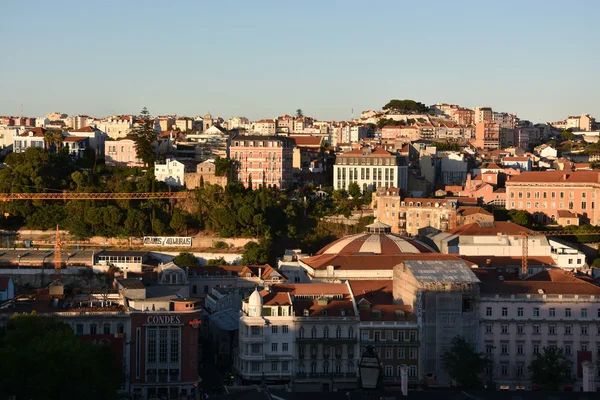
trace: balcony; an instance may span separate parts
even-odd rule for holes
[[[324,344],[353,344],[357,343],[357,338],[325,338],[321,337],[313,338],[309,338],[303,337],[305,338],[296,338],[297,343],[300,344],[321,343]]]

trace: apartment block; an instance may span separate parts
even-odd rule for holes
[[[494,122],[484,121],[476,124],[475,133],[475,139],[473,143],[477,148],[484,149],[500,149],[500,125]]]

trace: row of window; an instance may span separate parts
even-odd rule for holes
[[[572,318],[572,308],[564,308],[564,318]],[[548,317],[556,317],[557,315],[556,308],[550,307],[552,308],[548,308]],[[534,307],[532,310],[532,317],[541,317],[539,307]],[[583,307],[580,311],[580,318],[588,318],[588,309]],[[508,307],[501,307],[501,317],[509,317]],[[517,317],[524,317],[524,307],[517,307]],[[486,307],[486,316],[493,316],[493,307]],[[600,307],[597,311],[597,317],[600,318]],[[578,264],[580,260],[578,258],[577,262]]]
[[[271,344],[271,351],[274,352],[279,352],[279,343],[275,342]],[[284,352],[288,352],[289,350],[289,344],[285,342],[283,343],[281,343],[281,351]]]
[[[277,140],[270,140],[266,141],[236,141],[234,144],[235,147],[282,147],[282,142],[284,147],[292,147],[291,142],[287,141]]]
[[[264,159],[263,157],[263,153],[259,152],[257,157],[255,157],[259,159],[263,159],[266,161],[274,161],[276,160],[281,161],[281,153],[279,152],[271,152],[265,153],[266,157]],[[254,154],[251,150],[245,157],[243,152],[237,153],[239,152],[234,152],[233,154],[233,158],[236,159],[246,159],[246,161],[249,157],[251,159],[255,158]]]
[[[540,198],[540,194],[542,199],[548,199],[548,191],[541,192],[537,191],[533,193],[533,198],[538,199]],[[524,196],[528,199],[532,198],[532,192],[517,192],[516,197],[520,199],[524,198]],[[562,192],[558,192],[558,199],[565,199],[565,192],[561,191]],[[557,198],[557,192],[553,191],[550,194],[550,198],[553,199]],[[568,194],[569,199],[574,199],[575,197],[573,191],[569,191]],[[589,198],[588,197],[586,192],[581,192],[581,199]],[[510,198],[515,198],[515,193],[514,191],[510,193]],[[592,191],[592,197],[595,197],[595,193]]]
[[[278,334],[280,326],[276,325],[272,325],[271,328],[271,333],[274,334]],[[287,325],[281,325],[281,333],[283,334],[287,334],[289,331],[289,326]]]
[[[381,181],[386,180],[394,181],[394,168],[377,168],[372,170],[373,180]],[[337,168],[337,180],[346,180],[346,169],[348,172],[348,179],[351,181],[355,181],[359,180],[359,175],[357,167],[353,169],[351,168],[347,169],[345,168]],[[360,180],[371,180],[371,168],[360,168]]]
[[[500,345],[500,355],[509,355],[510,346],[508,342],[502,342]],[[562,347],[565,355],[569,356],[573,355],[573,347],[572,343],[565,343]],[[534,343],[532,346],[532,354],[535,355],[539,354],[543,348],[542,343]],[[525,355],[525,343],[517,343],[516,348],[516,355]],[[492,355],[495,353],[496,347],[491,343],[486,343],[485,347],[486,353]],[[586,352],[590,351],[590,347],[588,343],[580,343],[580,351]],[[596,347],[596,353],[600,356],[600,342]],[[549,346],[556,345],[556,343],[554,343]]]
[[[396,371],[397,371],[396,375],[394,375],[394,366],[390,365],[384,365],[384,369],[385,377],[389,378],[396,377],[401,377],[401,373],[402,367],[401,365],[396,367]],[[417,366],[413,365],[409,366],[408,365],[408,370],[407,372],[408,378],[417,378],[417,373],[418,371]]]
[[[391,341],[404,341],[408,340],[413,342],[417,340],[417,331],[415,330],[405,331],[407,330],[388,330],[384,331],[384,337],[381,330],[374,330],[371,336],[369,330],[361,330],[361,337],[362,341],[368,341],[372,338],[374,342],[384,341],[382,340]]]
[[[322,331],[322,336],[320,337],[326,338],[330,338],[330,331],[329,327],[325,326]],[[335,337],[338,339],[342,338],[342,329],[339,325],[335,330]],[[317,333],[317,328],[313,327],[311,330],[311,338],[313,339],[318,338]],[[299,338],[305,338],[305,328],[301,327],[299,330],[298,335]],[[354,338],[354,330],[351,326],[348,330],[347,338]]]
[[[395,354],[397,360],[406,360],[406,348],[397,348],[395,353],[393,348],[385,348],[385,359],[394,359]],[[408,349],[408,359],[418,359],[418,349],[413,347]],[[379,348],[375,348],[376,351],[379,357],[380,356],[380,352]]]
[[[368,157],[352,158],[340,157],[338,162],[335,164],[342,165],[395,165],[395,158],[391,157],[382,158]]]
[[[542,202],[540,207],[540,202],[533,202],[533,209],[537,209],[546,210],[548,209],[548,202]],[[574,202],[571,201],[567,203],[567,207],[570,211],[574,209]],[[558,205],[558,209],[561,210],[565,209],[565,203],[561,201]],[[525,209],[532,209],[532,202],[525,202]],[[557,202],[550,202],[550,208],[556,210],[557,208]],[[587,209],[587,202],[583,201],[581,204],[581,210]],[[517,207],[522,210],[523,207],[523,202],[517,202]],[[590,208],[591,210],[595,209],[595,202],[591,201],[590,204]],[[513,200],[511,203],[511,208],[515,208],[515,203]],[[553,215],[552,219],[556,218]]]
[[[337,359],[342,357],[342,346],[338,345],[333,347],[333,351]],[[309,348],[311,357],[316,358],[318,355],[318,349],[317,345],[311,345]],[[298,358],[304,358],[305,354],[305,350],[308,348],[303,345],[298,345]],[[331,346],[323,346],[322,353],[324,358],[329,358],[331,351]],[[347,354],[350,359],[354,358],[354,345],[347,345]]]
[[[573,334],[572,329],[572,325],[564,325],[562,332],[558,332],[557,325],[553,324],[548,324],[547,329],[545,333],[553,335],[554,334],[559,334],[569,335]],[[534,324],[532,327],[531,333],[536,334],[542,334],[542,325],[538,324]],[[580,335],[589,335],[589,326],[585,324],[580,326]],[[509,324],[501,324],[501,334],[509,334]],[[517,324],[517,334],[525,334],[525,328],[523,324]],[[485,331],[487,333],[494,333],[492,324],[486,324]],[[597,334],[600,335],[600,325],[597,325]]]
[[[114,334],[115,332],[112,327],[112,323],[105,323],[100,326],[94,322],[89,325],[89,331],[86,333],[89,334]],[[75,331],[76,335],[80,335],[87,334],[84,332],[84,323],[79,323],[75,325]],[[117,323],[116,328],[116,334],[124,334],[124,323]]]

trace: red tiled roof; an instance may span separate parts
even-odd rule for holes
[[[577,171],[573,172],[563,171],[537,171],[535,172],[525,172],[511,177],[507,184],[536,182],[537,183],[554,183],[558,182],[575,183],[600,183],[600,173],[597,171]]]
[[[86,126],[78,129],[74,129],[69,132],[93,132],[97,130],[97,129],[90,126]]]
[[[578,218],[578,216],[577,214],[567,210],[558,210],[557,213],[558,217],[561,218]]]
[[[567,273],[557,270],[543,271],[524,280],[494,281],[485,281],[480,284],[481,293],[490,294],[536,294],[567,295],[600,295],[600,288],[590,283],[570,275],[564,276]]]
[[[332,265],[335,269],[344,270],[389,270],[407,260],[459,260],[458,256],[438,253],[425,253],[409,254],[404,254],[385,255],[379,254],[349,254],[345,255],[331,254],[323,254],[300,259],[301,261],[314,269],[325,269],[328,265]]]
[[[534,232],[531,230],[511,222],[501,221],[496,221],[492,223],[474,223],[463,225],[448,231],[447,232],[454,235],[485,236],[495,236],[499,234],[508,235],[519,235],[523,232]]]
[[[461,214],[463,216],[469,216],[477,214],[481,214],[489,216],[492,216],[492,214],[483,208],[481,207],[466,207],[462,206],[457,209],[457,212]]]
[[[289,138],[295,141],[296,145],[297,146],[301,147],[306,146],[312,146],[316,147],[320,146],[321,142],[321,138],[315,136],[309,135],[290,135]]]
[[[503,158],[503,162],[525,162],[529,161],[529,158],[527,157],[522,157],[516,156],[514,157],[507,157]]]
[[[27,137],[30,136],[30,132],[33,133],[32,137],[44,137],[46,131],[47,130],[41,127],[37,127],[30,130],[24,132],[19,135],[19,136],[23,137]]]
[[[73,136],[66,136],[65,138],[64,136],[63,142],[79,142],[88,139],[87,137]]]
[[[371,156],[387,156],[392,157],[396,156],[392,154],[386,150],[385,150],[381,148],[376,148],[369,154],[363,154],[363,150],[362,149],[358,149],[349,151],[342,154],[343,156],[348,155]]]
[[[520,267],[522,263],[522,257],[498,256],[488,255],[490,256],[468,256],[466,255],[461,257],[466,261],[467,261],[482,268],[487,267],[501,268],[506,267]],[[551,256],[528,256],[528,261],[529,265],[546,266],[556,266],[556,263]]]

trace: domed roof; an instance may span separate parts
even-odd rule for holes
[[[250,295],[248,304],[250,305],[248,306],[261,306],[263,305],[263,301],[262,297],[256,288],[254,292]]]
[[[331,243],[320,250],[317,254],[344,254],[361,253],[384,254],[413,253],[430,253],[434,252],[430,247],[415,239],[401,236],[391,233],[391,226],[376,221],[374,224],[368,225],[366,233],[346,236]]]

